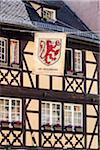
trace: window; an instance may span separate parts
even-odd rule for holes
[[[6,63],[7,61],[7,39],[5,38],[0,38],[0,63]]]
[[[22,121],[22,117],[21,112],[22,114],[21,109],[21,99],[13,98],[1,98],[0,96],[0,121],[9,121],[7,122],[20,121],[21,122]]]
[[[64,108],[64,116],[65,116],[64,120],[64,124],[65,126],[68,125],[72,125],[72,107],[69,105],[65,105]]]
[[[43,9],[43,18],[48,21],[54,21],[55,19],[55,10],[44,8]]]
[[[77,72],[81,72],[82,70],[82,51],[78,50],[75,50],[75,71]]]
[[[42,102],[42,115],[41,113],[42,117],[41,115],[42,121],[41,119],[42,125],[48,124],[53,125],[60,124],[61,126],[61,104],[60,103],[46,102]]]
[[[43,13],[43,18],[47,20],[52,20],[53,18],[53,12],[51,11],[44,10]]]
[[[83,121],[82,123],[83,118],[82,109],[82,105],[74,104],[64,104],[64,126],[72,126],[74,130],[74,127],[82,127],[83,125]]]
[[[10,64],[19,64],[19,41],[14,39],[11,39],[10,42]]]
[[[15,39],[10,39],[10,44],[6,38],[0,37],[0,63],[3,65],[4,64],[8,65],[6,64],[10,64],[12,67],[14,64],[19,65],[19,41]],[[8,48],[9,47],[10,47],[10,51],[9,53],[8,51],[9,51]],[[8,62],[9,60],[8,58],[9,56],[10,58],[10,62]],[[10,52],[10,54],[10,56],[9,55]]]
[[[72,49],[67,49],[66,54],[66,58],[67,62],[66,67],[67,71],[72,71],[73,69],[73,53]]]
[[[74,50],[74,52],[71,48],[67,48],[66,51],[66,67],[65,65],[66,70],[64,71],[66,71],[69,72],[67,71],[72,72],[82,72],[82,51],[80,50]]]
[[[83,131],[83,106],[79,104],[76,104],[64,103],[64,112],[63,114],[60,112],[62,112],[62,107],[61,103],[47,102],[42,102],[41,113],[41,123],[42,127],[47,126],[50,128],[48,129],[52,129],[52,127],[57,126],[61,127],[65,130],[64,131],[68,130],[67,131],[71,130],[70,131],[84,132]],[[63,115],[63,116],[64,120],[61,119],[61,113]],[[62,120],[64,124],[63,128],[62,126]]]

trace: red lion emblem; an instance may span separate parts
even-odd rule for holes
[[[39,56],[40,59],[44,64],[49,65],[53,64],[59,60],[61,52],[61,40],[57,40],[53,39],[55,40],[40,40],[40,43]]]

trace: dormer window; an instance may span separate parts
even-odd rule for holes
[[[46,8],[43,8],[43,19],[45,19],[47,21],[52,21],[52,22],[56,20],[55,14],[55,10]]]
[[[42,5],[42,7],[40,3],[36,2],[35,3],[31,2],[30,3],[35,10],[41,18],[42,18],[46,21],[55,22],[56,20],[56,9],[50,7],[49,9],[49,6]]]

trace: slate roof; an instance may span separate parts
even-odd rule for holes
[[[29,17],[28,13],[24,4],[22,1],[23,0],[13,0],[15,1],[9,0],[0,0],[0,23],[10,24],[14,25],[12,24],[16,25],[27,26],[31,27],[32,25],[32,23]]]
[[[40,4],[40,2],[49,6],[49,5],[52,6],[52,5],[56,7],[57,9],[57,19],[56,23],[47,22],[40,18],[40,17],[34,9],[29,2],[29,0],[0,0],[0,24],[5,24],[17,26],[24,27],[27,29],[34,30],[46,30],[53,31],[68,32],[71,34],[76,34],[79,36],[81,36],[90,38],[98,40],[96,39],[98,39],[97,35],[92,34],[82,21],[72,12],[68,6],[67,7],[63,1],[59,1],[57,4],[57,1],[41,0],[37,0]],[[83,31],[87,31],[83,33],[81,33],[80,30]],[[30,0],[33,1],[37,1],[35,0]],[[89,31],[89,33],[86,32]]]

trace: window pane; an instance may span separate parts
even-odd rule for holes
[[[20,100],[18,100],[14,99],[16,100],[12,99],[11,104],[12,107],[11,108],[12,115],[11,118],[12,121],[21,121],[21,108],[20,110],[21,105]]]
[[[0,98],[0,120],[4,120],[12,122],[13,121],[22,121],[21,116],[21,104],[20,100],[16,100],[15,98],[15,100],[11,98]],[[19,104],[20,102],[20,106]]]
[[[61,125],[61,105],[59,104],[52,104],[52,125],[59,124]]]
[[[81,71],[82,71],[82,51],[78,50],[75,50],[75,60],[74,58],[75,64],[75,71],[78,71],[76,72]]]
[[[73,71],[73,50],[69,48],[67,48],[66,53],[66,70],[69,71]]]
[[[52,20],[53,18],[53,11],[45,10],[43,10],[43,18],[47,20]]]
[[[72,125],[72,107],[71,106],[66,104],[64,107],[64,126]]]
[[[83,107],[79,105],[75,105],[74,108],[74,126],[82,126],[82,109],[81,108]]]
[[[67,50],[66,53],[66,59],[67,65],[66,63],[67,69],[68,71],[72,70],[72,59],[71,61],[72,55],[71,57],[72,53],[71,55],[72,51],[71,50]]]
[[[7,39],[3,38],[0,38],[0,62],[4,62],[3,63],[7,62]]]
[[[19,64],[19,41],[17,40],[11,39],[10,42],[10,55],[11,53],[10,58],[11,59],[10,62],[12,64]]]
[[[41,119],[42,125],[47,124],[49,123],[50,125],[50,104],[48,103],[42,103],[42,109],[41,107],[42,111],[41,115],[42,121]]]
[[[73,127],[76,126],[83,126],[82,123],[83,125],[82,118],[83,120],[82,115],[82,105],[69,104],[65,104],[64,107],[64,126],[72,125]]]
[[[41,113],[42,117],[41,115],[42,121],[41,119],[42,125],[47,124],[53,125],[56,124],[60,124],[61,126],[61,105],[57,103],[58,104],[51,103],[53,102],[50,102],[46,103],[48,102],[43,102],[42,105]]]
[[[9,101],[5,99],[0,98],[0,119],[1,121],[6,120],[4,121],[9,121]]]

